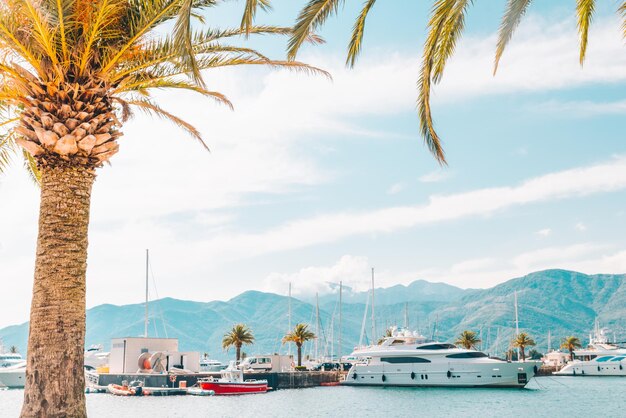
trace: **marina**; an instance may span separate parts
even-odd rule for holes
[[[261,396],[222,397],[214,396],[135,397],[118,397],[107,394],[87,394],[87,408],[89,416],[97,418],[115,418],[125,416],[149,416],[153,418],[167,418],[197,416],[228,417],[243,416],[258,416],[261,410],[264,416],[281,417],[305,416],[310,417],[341,416],[355,416],[366,417],[375,416],[402,417],[415,416],[415,410],[421,415],[433,417],[468,416],[497,417],[519,416],[519,411],[523,410],[524,416],[533,417],[548,416],[556,418],[572,418],[598,416],[617,417],[623,415],[623,402],[614,402],[616,394],[626,390],[626,379],[589,377],[583,379],[568,377],[559,378],[542,377],[533,379],[526,389],[488,389],[423,388],[323,387],[307,389],[273,391]],[[0,391],[0,403],[3,407],[1,417],[18,417],[23,397],[23,390]]]

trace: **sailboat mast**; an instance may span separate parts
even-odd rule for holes
[[[375,293],[374,274],[374,270],[373,266],[371,270],[372,276],[372,288],[371,295],[372,303],[371,301],[372,307],[371,311],[372,329],[372,340],[373,342],[377,340],[376,326],[375,319]]]
[[[149,314],[148,307],[149,296],[148,292],[149,280],[149,251],[150,250],[146,249],[146,267],[145,271],[146,275],[145,280],[145,309],[144,332],[144,338],[148,338],[148,318]]]
[[[288,333],[291,332],[292,328],[292,318],[291,297],[291,282],[289,282],[288,295]],[[288,354],[291,355],[291,344],[288,344]]]
[[[408,302],[405,302],[404,322],[404,328],[407,329],[408,329],[409,324],[408,311]]]
[[[363,347],[363,339],[365,332],[366,323],[368,310],[369,306],[369,301],[370,299],[368,295],[366,298],[366,303],[364,312],[363,317],[359,342],[359,347]]]
[[[319,322],[320,324],[319,315],[319,296],[317,292],[316,294],[316,325],[315,330],[316,328],[315,335],[316,333],[315,342],[315,360],[319,359],[318,345],[319,339]]]
[[[515,338],[517,338],[519,334],[519,329],[518,310],[518,306],[517,291],[514,292],[515,312]],[[520,351],[519,347],[517,348],[518,360],[519,360]]]
[[[341,359],[342,351],[342,281],[340,281],[339,284],[339,328],[338,349],[338,355],[339,359]]]
[[[549,328],[548,333],[547,346],[547,353],[550,353],[551,347],[551,331]]]

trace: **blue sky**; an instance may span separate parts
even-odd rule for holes
[[[342,280],[355,288],[366,288],[370,266],[376,266],[378,283],[382,286],[422,279],[447,282],[462,287],[487,287],[542,268],[568,268],[590,273],[626,273],[625,207],[626,171],[625,115],[626,111],[626,56],[614,2],[601,2],[591,33],[588,58],[582,70],[577,63],[577,42],[572,2],[536,2],[505,53],[498,75],[491,77],[495,35],[505,1],[476,2],[469,14],[465,36],[433,98],[435,123],[445,142],[449,166],[441,169],[427,152],[418,134],[415,104],[417,75],[429,3],[408,1],[378,2],[369,19],[361,58],[353,71],[343,66],[350,28],[360,2],[348,1],[340,16],[331,20],[321,33],[328,44],[304,49],[299,59],[331,71],[334,80],[263,69],[232,69],[207,73],[208,85],[233,99],[235,113],[197,97],[178,93],[160,93],[164,106],[199,126],[213,152],[209,153],[166,123],[138,117],[125,127],[119,156],[99,174],[93,196],[88,277],[88,304],[141,302],[144,250],[150,247],[159,295],[195,300],[227,299],[250,288],[284,293],[292,280],[296,295],[331,291],[326,283]],[[0,184],[0,267],[11,292],[0,293],[0,327],[27,319],[32,282],[38,199],[36,190],[16,163]],[[276,0],[274,13],[260,15],[259,22],[290,24],[301,2]],[[218,13],[209,13],[210,24],[238,24],[241,2],[233,2]],[[284,54],[284,40],[263,38],[252,43],[277,58]]]

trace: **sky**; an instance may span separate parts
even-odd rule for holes
[[[87,307],[108,303],[119,305],[143,301],[146,249],[151,249],[151,296],[201,301],[226,300],[251,289],[285,294],[291,281],[295,297],[335,291],[330,284],[340,281],[360,291],[368,288],[371,267],[375,267],[377,286],[407,284],[418,278],[466,288],[485,288],[540,269],[561,268],[590,273],[626,273],[626,51],[613,1],[599,3],[591,31],[586,63],[580,68],[572,2],[535,2],[513,39],[494,78],[492,72],[497,29],[505,1],[478,2],[469,10],[467,29],[433,97],[434,122],[443,139],[449,166],[439,166],[422,143],[415,109],[416,85],[430,2],[378,2],[367,20],[363,53],[354,69],[345,68],[345,51],[353,21],[361,2],[348,1],[338,17],[332,18],[320,33],[328,43],[305,47],[297,58],[331,72],[333,80],[280,70],[233,68],[205,73],[208,86],[227,95],[235,105],[234,111],[188,93],[158,92],[162,106],[198,126],[211,152],[166,122],[139,115],[125,126],[119,154],[99,172],[92,196],[87,283]],[[38,191],[17,161],[0,180],[0,328],[28,320],[37,233]],[[274,1],[274,11],[259,15],[258,23],[291,24],[302,1]],[[243,2],[232,2],[207,14],[207,24],[222,27],[238,24]],[[285,39],[265,38],[249,42],[275,58],[284,58]]]

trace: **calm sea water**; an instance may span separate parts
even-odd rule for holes
[[[366,388],[340,387],[324,387],[294,390],[281,390],[265,394],[230,397],[199,397],[189,396],[126,398],[105,394],[87,394],[87,404],[90,417],[264,417],[329,417],[333,416],[352,417],[456,417],[525,417],[626,417],[626,378],[564,377],[544,377],[533,380],[525,390],[515,389]],[[23,390],[0,391],[0,417],[15,417],[19,415]]]

